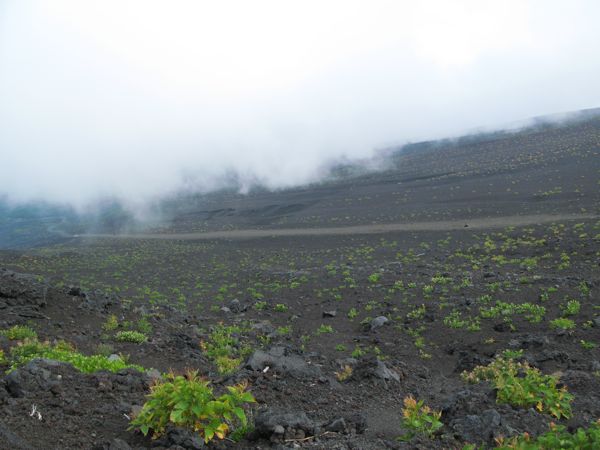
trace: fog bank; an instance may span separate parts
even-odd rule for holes
[[[115,197],[135,205],[178,190],[207,191],[221,187],[234,173],[243,190],[257,182],[273,189],[318,180],[327,164],[340,158],[365,158],[376,149],[399,143],[459,135],[479,127],[497,128],[528,117],[600,106],[600,26],[600,3],[593,1],[433,1],[413,2],[383,1],[278,2],[113,1],[91,2],[54,0],[50,2],[17,0],[0,2],[0,193],[13,201],[44,200],[82,206],[101,198]]]

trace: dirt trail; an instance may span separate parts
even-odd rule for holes
[[[464,229],[476,229],[503,228],[509,226],[522,226],[569,220],[596,219],[600,217],[595,214],[542,214],[540,215],[523,215],[443,221],[359,225],[340,227],[304,228],[274,229],[248,229],[202,232],[182,233],[141,233],[114,235],[108,234],[97,234],[77,235],[73,237],[88,238],[150,239],[175,240],[237,239],[246,239],[270,237],[301,236],[351,235],[370,234],[405,231],[446,231]]]

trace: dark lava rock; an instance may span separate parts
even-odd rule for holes
[[[539,365],[542,363],[550,361],[555,361],[559,363],[565,363],[569,361],[570,357],[566,352],[555,350],[544,350],[534,356],[528,356],[527,358],[528,362],[534,365]]]
[[[304,412],[292,411],[279,411],[272,409],[268,409],[263,411],[259,412],[255,420],[255,428],[254,432],[257,437],[265,437],[269,438],[278,435],[296,433],[300,431],[305,435],[314,435],[318,429],[315,424]]]
[[[496,403],[494,390],[483,385],[477,385],[459,392],[451,396],[442,409],[443,415],[442,419],[453,431],[455,435],[461,439],[471,443],[480,443],[493,444],[496,437],[503,436],[508,437],[526,432],[536,435],[547,430],[548,417],[532,409],[514,408],[509,405]]]
[[[317,378],[321,376],[321,370],[317,367],[311,365],[298,355],[289,354],[286,348],[282,347],[273,347],[266,352],[261,350],[257,350],[250,356],[245,365],[246,368],[256,371],[262,371],[267,367],[280,373],[289,375],[297,379]]]
[[[23,383],[20,374],[19,370],[14,370],[5,377],[4,382],[6,391],[13,397],[19,398],[24,396]]]
[[[131,450],[131,447],[124,441],[120,439],[116,438],[112,440],[112,441],[101,444],[94,447],[93,450]]]
[[[249,307],[250,306],[248,302],[244,301],[240,301],[239,299],[234,299],[229,303],[228,307],[230,311],[237,314],[240,313],[247,311]]]
[[[442,409],[445,419],[450,419],[464,415],[477,414],[481,409],[482,405],[495,402],[495,393],[491,388],[483,386],[478,386],[473,388],[469,388],[458,392],[449,397]]]
[[[204,443],[200,438],[198,434],[181,428],[171,428],[161,437],[153,442],[153,447],[162,447],[171,448],[173,447],[191,450],[197,450],[205,447]]]
[[[336,317],[337,313],[337,311],[336,310],[333,310],[329,311],[324,311],[322,314],[323,317],[326,318],[331,318]]]
[[[347,425],[345,419],[341,417],[331,421],[331,422],[325,425],[324,428],[327,431],[341,433],[345,432]]]
[[[466,370],[468,371],[472,370],[475,366],[487,365],[491,360],[469,351],[461,350],[458,354],[458,360],[455,369],[455,373],[461,373]]]
[[[511,348],[520,349],[538,349],[550,345],[550,341],[547,336],[541,335],[526,335],[519,338],[513,339],[509,342],[508,346]]]
[[[69,364],[47,359],[34,359],[23,366],[9,373],[5,378],[6,388],[10,395],[16,398],[23,397],[26,392],[41,389],[47,391],[60,392],[60,385],[62,382],[62,378],[54,374],[56,370],[62,367],[67,367],[72,370],[72,366]]]
[[[48,291],[48,284],[39,281],[37,275],[18,273],[4,269],[0,269],[0,298],[3,298],[6,304],[15,306],[24,304],[38,307],[42,307],[46,305],[46,299]],[[10,300],[18,300],[16,303]]]
[[[347,415],[333,419],[326,423],[323,427],[325,431],[348,434],[362,434],[366,430],[367,424],[367,420],[365,415],[361,413],[354,413],[356,414]]]
[[[379,316],[371,320],[368,326],[371,331],[381,327],[386,324],[389,320],[387,317],[383,316]]]
[[[450,426],[454,432],[464,440],[468,442],[491,442],[499,430],[501,422],[501,415],[494,409],[489,409],[478,415],[467,415],[453,421]]]
[[[272,323],[266,320],[264,321],[258,322],[252,325],[252,329],[257,331],[259,333],[268,336],[272,336],[276,335],[276,329],[272,324]]]
[[[355,380],[372,379],[377,379],[385,381],[391,381],[400,382],[401,377],[397,372],[387,367],[385,363],[374,356],[369,356],[359,361],[354,368],[352,374],[351,379]]]
[[[503,322],[502,322],[495,324],[493,327],[494,330],[498,332],[507,332],[511,331],[511,327],[509,323]]]
[[[85,292],[80,306],[83,308],[96,311],[104,312],[108,311],[109,307],[115,304],[119,304],[119,297],[115,294],[108,294],[100,290],[98,290],[91,292]]]

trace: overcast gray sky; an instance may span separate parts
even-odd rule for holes
[[[0,191],[14,200],[45,199],[81,205],[108,194],[138,201],[175,190],[185,184],[203,189],[213,186],[224,171],[235,170],[248,179],[257,178],[273,188],[313,180],[322,164],[341,156],[367,157],[377,148],[398,143],[455,135],[481,127],[496,127],[531,116],[600,106],[600,3],[596,0],[401,1],[303,0],[242,1],[58,0],[46,1],[0,0]]]

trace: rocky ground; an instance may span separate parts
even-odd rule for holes
[[[461,448],[468,442],[491,447],[500,436],[544,433],[552,421],[574,430],[600,418],[600,240],[599,199],[600,161],[596,122],[557,132],[523,135],[513,140],[445,147],[407,155],[404,185],[371,175],[356,182],[356,190],[303,192],[314,200],[310,209],[293,209],[261,228],[299,227],[352,226],[380,221],[418,224],[444,220],[464,220],[466,227],[425,227],[383,232],[237,237],[222,239],[76,238],[60,244],[0,254],[0,333],[20,324],[35,330],[40,341],[66,341],[83,354],[128,355],[129,361],[148,369],[84,374],[65,363],[37,358],[9,372],[11,352],[21,341],[0,335],[0,346],[6,358],[0,365],[0,449],[251,448],[379,449],[386,448]],[[210,379],[216,392],[245,379],[257,402],[249,411],[253,429],[238,442],[228,439],[205,444],[198,436],[174,427],[155,441],[127,427],[156,379],[170,370],[181,373],[191,367]],[[573,395],[572,417],[559,419],[542,410],[496,402],[497,391],[487,382],[469,384],[461,374],[507,353],[553,376]],[[443,426],[433,437],[418,435],[407,442],[396,439],[408,431],[402,420],[403,400],[411,395],[440,413]],[[164,234],[220,229],[225,216],[219,215],[212,224],[181,215]],[[230,367],[224,369],[208,350],[219,333],[227,335]],[[253,213],[231,213],[235,229],[269,219],[256,207]],[[140,343],[118,341],[119,331],[142,331],[146,340]],[[507,218],[526,214],[535,218],[513,226]],[[289,192],[264,197],[291,205]],[[408,179],[408,174],[428,171],[436,177]],[[443,160],[455,175],[439,175]],[[400,191],[397,204],[380,200]],[[492,221],[476,227],[467,224],[482,218]]]

